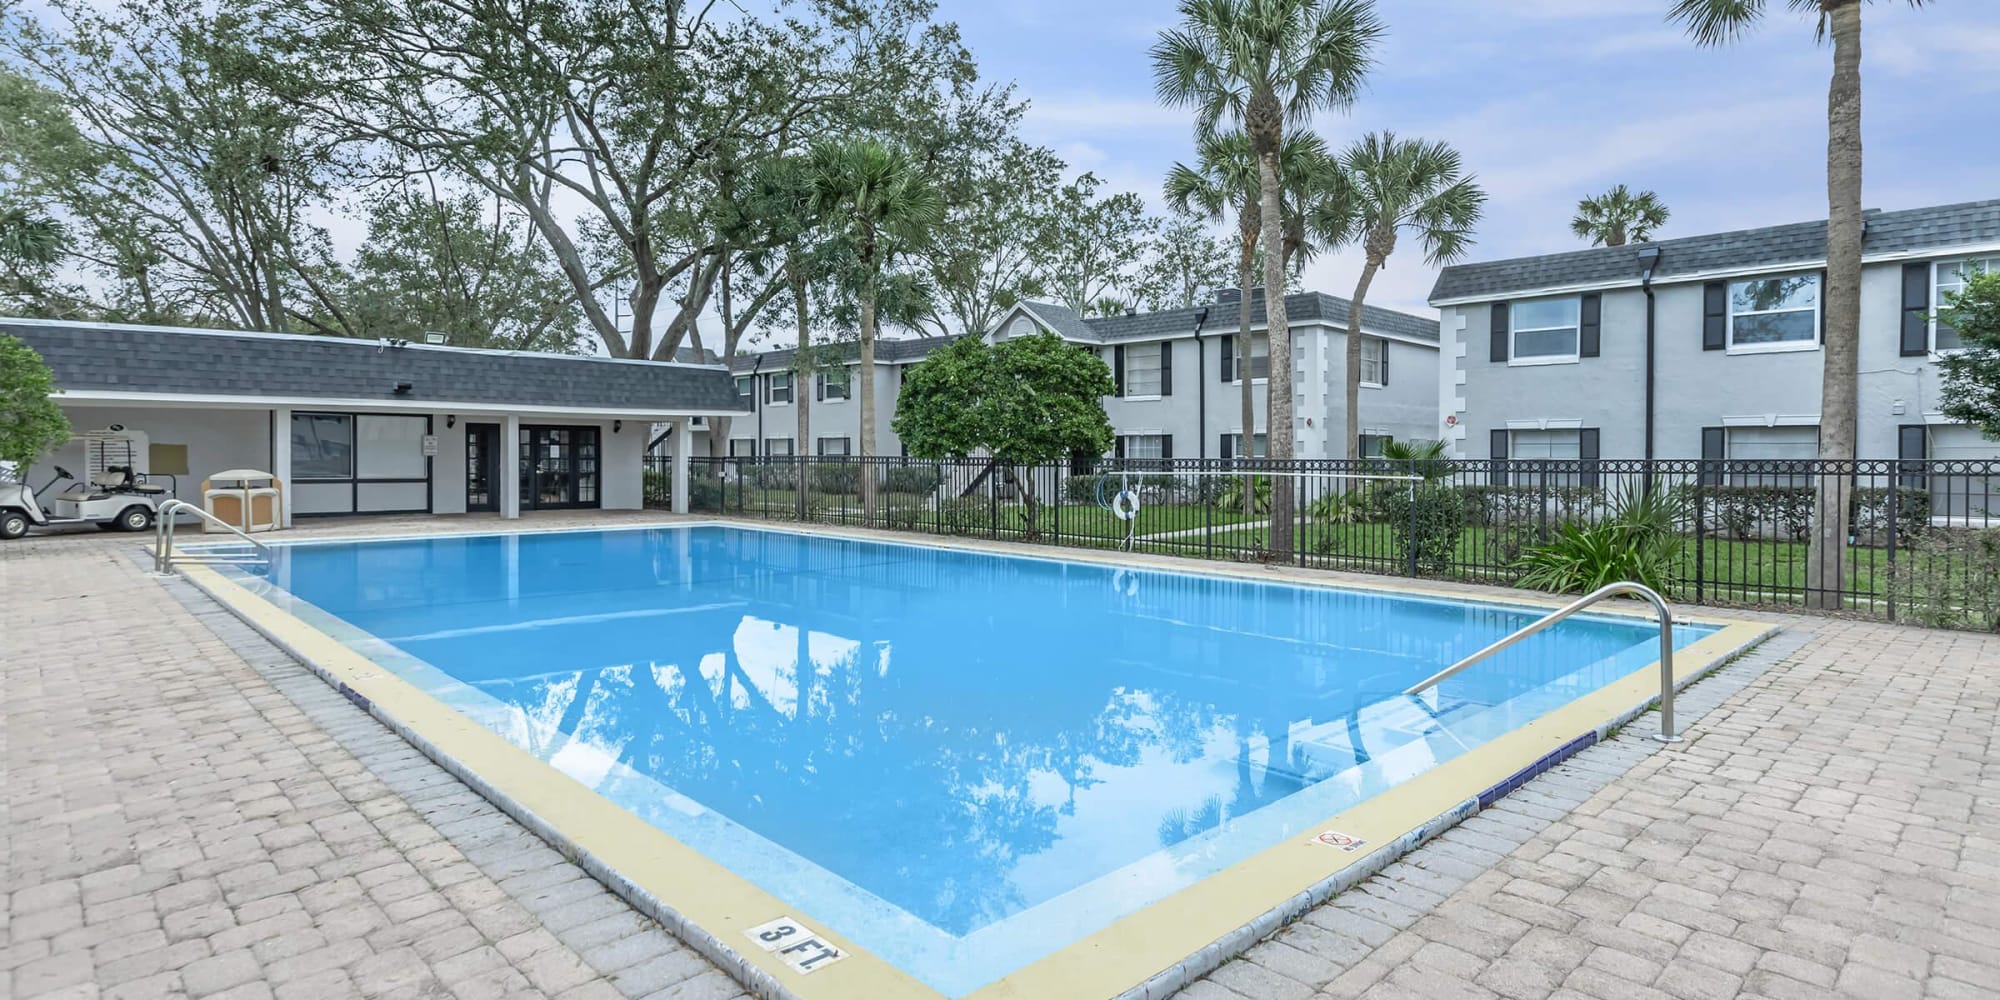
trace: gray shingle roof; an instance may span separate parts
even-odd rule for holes
[[[1572,286],[1639,282],[1634,245],[1444,267],[1429,298],[1433,303],[1505,295]],[[1816,262],[1825,258],[1826,221],[1815,221],[1658,241],[1662,254],[1655,275],[1656,281],[1709,272]],[[1984,201],[1890,212],[1870,211],[1865,216],[1864,254],[1914,253],[2000,241],[2000,200]]]
[[[0,319],[0,332],[19,338],[47,359],[59,387],[72,392],[109,392],[381,401],[386,404],[462,403],[548,407],[643,414],[736,412],[743,409],[728,373],[723,368],[520,352],[490,351],[420,345],[384,348],[374,341],[326,337],[192,330],[161,327]],[[412,385],[407,395],[394,392],[401,381]]]
[[[876,343],[876,355],[878,363],[897,363],[917,360],[958,339],[960,335],[954,336],[881,339]],[[785,370],[791,365],[797,352],[795,348],[785,348],[749,354],[739,354],[730,359],[729,366],[732,372],[743,373],[755,370],[764,372]],[[837,361],[856,361],[859,355],[859,345],[852,341],[818,345],[815,349],[820,365]]]

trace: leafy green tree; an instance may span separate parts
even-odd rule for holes
[[[1144,247],[1157,225],[1146,213],[1143,198],[1128,192],[1099,197],[1102,180],[1087,172],[1061,189],[1043,218],[1034,242],[1034,261],[1041,290],[1080,315],[1091,315],[1106,297],[1123,288],[1143,258]]]
[[[1596,246],[1618,247],[1631,242],[1649,242],[1656,230],[1664,226],[1670,217],[1670,211],[1654,192],[1649,190],[1635,194],[1621,182],[1602,194],[1580,200],[1571,227],[1574,234]]]
[[[1829,209],[1826,244],[1827,276],[1823,291],[1822,384],[1819,453],[1821,460],[1846,461],[1855,458],[1858,403],[1858,362],[1863,239],[1861,33],[1863,0],[1787,0],[1787,8],[1815,16],[1818,39],[1832,41],[1832,72],[1828,92],[1827,190]],[[1809,607],[1830,610],[1842,607],[1841,581],[1848,567],[1849,506],[1846,483],[1840,476],[1821,476],[1815,504],[1814,536],[1807,562],[1806,600]],[[1669,15],[1701,46],[1717,46],[1734,41],[1764,17],[1768,0],[1674,0]],[[1911,7],[1922,7],[1927,0],[1906,0]]]
[[[1197,132],[1206,136],[1226,120],[1238,124],[1249,137],[1258,162],[1261,215],[1267,220],[1283,220],[1281,152],[1286,127],[1303,128],[1318,111],[1349,106],[1359,89],[1383,29],[1370,0],[1180,0],[1181,25],[1164,32],[1152,51],[1158,96],[1165,104],[1197,108]],[[1291,381],[1292,354],[1285,306],[1284,227],[1268,224],[1262,229],[1270,369],[1280,388]],[[1292,392],[1269,392],[1268,455],[1280,461],[1293,458],[1294,420]],[[1273,491],[1270,540],[1273,551],[1289,555],[1293,538],[1294,498],[1289,488]]]
[[[12,264],[41,266],[51,264],[60,258],[63,230],[60,224],[44,216],[32,215],[25,209],[16,207],[0,210],[0,264]]]
[[[579,350],[581,315],[570,287],[519,211],[487,195],[439,192],[433,183],[412,182],[379,191],[372,202],[367,237],[353,261],[348,280],[338,290],[358,336],[422,340],[426,333],[440,332],[456,346],[568,352]]]
[[[1341,157],[1354,190],[1350,209],[1362,242],[1365,261],[1351,300],[1346,345],[1346,455],[1351,460],[1360,460],[1360,405],[1363,309],[1374,277],[1392,255],[1403,232],[1411,232],[1421,246],[1426,264],[1434,267],[1460,260],[1472,242],[1472,230],[1481,215],[1485,194],[1463,170],[1461,156],[1446,143],[1398,139],[1392,132],[1372,133],[1359,140]]]
[[[15,337],[0,333],[0,463],[12,464],[17,478],[43,453],[67,440],[70,432],[69,423],[53,398],[57,391],[50,368],[39,354]]]
[[[1161,222],[1146,249],[1145,261],[1133,278],[1132,293],[1137,303],[1146,310],[1153,311],[1194,307],[1207,300],[1212,292],[1228,280],[1231,248],[1213,235],[1207,223],[1192,215],[1178,212]]]
[[[1101,401],[1117,391],[1107,364],[1095,353],[1046,331],[989,345],[976,336],[963,337],[906,370],[893,427],[914,457],[961,458],[983,453],[1009,469],[1059,461],[1078,451],[1099,455],[1111,449],[1115,437]],[[1038,500],[1033,474],[1021,475],[1029,537],[1037,537]]]
[[[866,463],[875,453],[876,422],[874,396],[877,308],[893,263],[926,243],[943,217],[943,202],[919,163],[904,150],[869,139],[823,142],[811,152],[811,207],[822,217],[839,224],[849,253],[848,280],[854,291],[859,313],[859,455],[862,459],[861,494],[864,520],[872,524],[875,512],[875,476]]]
[[[1972,274],[1962,291],[1950,295],[1939,321],[1953,326],[1961,339],[1965,350],[1945,354],[1940,361],[1943,377],[1941,409],[1947,416],[1970,423],[1991,439],[2000,440],[2000,270]]]
[[[122,2],[107,9],[77,0],[56,0],[49,8],[67,29],[58,35],[37,18],[16,14],[0,18],[0,50],[10,59],[15,80],[0,86],[13,98],[0,103],[0,128],[21,140],[12,153],[43,198],[61,206],[78,242],[73,255],[113,286],[113,317],[145,320],[182,319],[265,330],[352,333],[354,329],[330,286],[331,242],[308,218],[330,205],[330,191],[343,172],[333,139],[257,85],[271,8],[244,0],[229,0],[213,6]],[[27,92],[32,89],[56,95],[61,113],[47,114]]]

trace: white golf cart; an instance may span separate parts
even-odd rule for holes
[[[141,475],[134,474],[129,466],[109,466],[92,476],[90,484],[79,483],[58,495],[44,509],[39,495],[59,483],[76,479],[72,473],[55,465],[55,478],[36,491],[23,482],[0,481],[0,539],[14,539],[23,536],[33,527],[73,524],[95,524],[102,530],[144,531],[153,527],[159,504],[172,497],[167,485],[149,482]]]

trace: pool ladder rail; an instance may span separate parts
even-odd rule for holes
[[[157,511],[155,530],[154,569],[159,575],[173,575],[176,563],[199,565],[270,565],[270,546],[253,538],[245,532],[192,503],[177,499],[171,499],[160,505]],[[175,528],[179,511],[188,511],[206,522],[220,527],[252,546],[253,552],[217,551],[178,553],[174,551]]]
[[[1627,581],[1606,585],[1554,611],[1410,687],[1403,694],[1415,696],[1447,679],[1608,598],[1616,596],[1636,596],[1649,603],[1659,623],[1660,707],[1660,731],[1652,738],[1663,743],[1676,743],[1684,739],[1675,733],[1673,709],[1675,690],[1673,664],[1674,649],[1672,612],[1664,598],[1654,590],[1641,584]]]

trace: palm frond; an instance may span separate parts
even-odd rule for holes
[[[1698,45],[1717,46],[1735,41],[1763,16],[1766,0],[1676,0],[1667,17],[1668,22],[1680,24]],[[1794,8],[1806,2],[1817,8],[1817,0],[1791,0]]]

